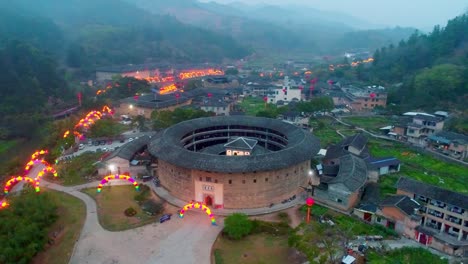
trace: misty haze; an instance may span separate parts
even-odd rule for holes
[[[419,263],[468,263],[468,86],[468,2],[461,0],[414,0],[410,1],[272,0],[17,0],[0,2],[0,186],[0,263],[114,263],[237,264],[270,263],[274,264],[333,263]]]

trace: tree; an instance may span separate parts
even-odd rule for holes
[[[35,254],[42,250],[47,242],[47,235],[48,229],[56,220],[58,216],[56,211],[57,207],[47,192],[40,195],[35,194],[32,190],[28,190],[19,196],[12,197],[10,201],[10,207],[0,211],[0,219],[2,219],[2,223],[0,226],[0,237],[5,238],[0,240],[0,263],[29,263]]]
[[[235,213],[225,218],[224,226],[224,232],[231,238],[236,240],[241,238],[251,233],[253,226],[253,225],[252,221],[248,219],[247,215],[242,213]]]

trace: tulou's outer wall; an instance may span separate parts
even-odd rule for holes
[[[162,186],[166,188],[171,194],[180,199],[188,202],[194,200],[200,202],[204,202],[203,197],[209,196],[213,199],[215,208],[223,208],[236,209],[268,207],[271,203],[276,204],[297,194],[302,190],[301,186],[306,187],[308,182],[308,173],[310,169],[310,161],[304,161],[286,168],[268,171],[256,171],[241,173],[232,173],[212,172],[182,168],[159,159],[158,175]],[[196,190],[196,186],[213,186],[212,188],[200,189]]]

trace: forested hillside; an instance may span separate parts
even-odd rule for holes
[[[63,77],[63,73],[58,72],[56,63],[53,58],[40,50],[27,43],[16,41],[10,41],[0,48],[0,82],[1,86],[0,107],[0,139],[7,138],[12,135],[19,137],[28,137],[32,135],[39,126],[44,117],[44,111],[46,107],[52,107],[72,97],[72,93],[68,89]]]
[[[58,48],[62,49],[68,65],[74,67],[92,67],[113,64],[142,63],[146,61],[182,61],[195,62],[220,61],[225,58],[240,58],[249,54],[249,50],[235,41],[229,36],[183,24],[171,17],[154,15],[131,4],[116,0],[72,0],[68,1],[48,0],[37,2],[29,0],[17,0],[13,2],[0,3],[0,10],[9,10],[9,16],[1,19],[12,29],[23,29],[23,27],[10,26],[20,17],[24,20],[30,21],[34,17],[39,25],[44,24],[52,24],[56,29],[48,31],[47,40],[61,43]],[[33,34],[29,34],[15,31],[11,38],[20,38],[24,35],[27,41],[36,42]],[[35,27],[30,26],[29,29],[33,30]]]
[[[436,107],[462,110],[466,109],[466,100],[468,100],[468,13],[450,20],[445,27],[436,26],[432,32],[428,34],[415,33],[406,41],[402,41],[396,46],[391,45],[377,50],[374,56],[375,61],[370,69],[369,79],[391,85],[398,84],[391,94],[391,101],[398,103],[407,108],[432,108]]]

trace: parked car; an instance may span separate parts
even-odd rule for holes
[[[142,181],[145,182],[149,181],[153,179],[153,176],[152,176],[146,175],[148,176],[142,176]]]
[[[160,218],[159,222],[162,223],[171,219],[172,214],[165,214]]]
[[[129,142],[133,141],[134,139],[133,138],[129,138],[128,141]]]
[[[79,150],[80,150],[84,149],[85,145],[83,144],[79,144]]]

